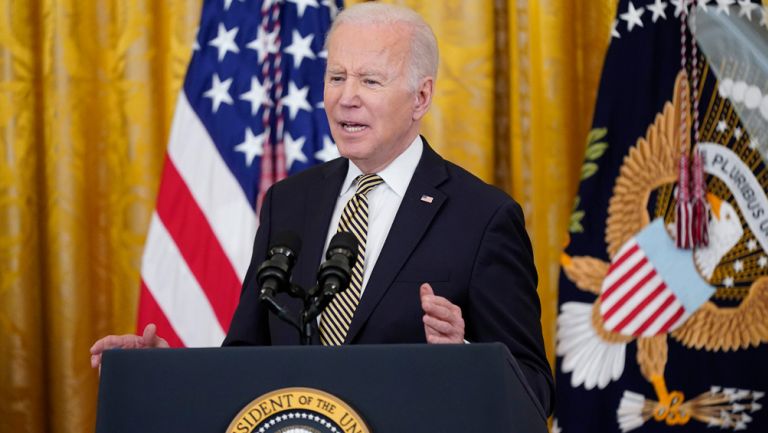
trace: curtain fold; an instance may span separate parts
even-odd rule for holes
[[[202,0],[42,0],[27,2],[0,0],[0,392],[5,402],[0,407],[0,431],[71,433],[93,431],[98,375],[89,367],[88,348],[97,337],[107,334],[132,332],[135,326],[141,252],[151,214],[175,101],[189,60]],[[392,0],[416,9],[433,26],[441,48],[441,64],[433,108],[424,122],[424,134],[441,154],[508,192],[524,206],[539,271],[544,326],[549,354],[553,357],[558,259],[563,244],[595,97],[595,93],[616,1],[520,0],[468,1]]]

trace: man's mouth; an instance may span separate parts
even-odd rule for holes
[[[351,122],[340,122],[341,127],[347,132],[353,133],[362,131],[362,130],[366,128],[367,126],[362,124]]]

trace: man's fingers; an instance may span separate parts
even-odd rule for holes
[[[155,324],[151,323],[145,327],[142,338],[143,343],[144,347],[155,348],[168,348],[169,346],[166,340],[161,337],[157,335],[157,328]]]
[[[452,324],[448,322],[440,320],[426,314],[423,319],[425,325],[436,333],[446,335],[444,336],[449,336],[456,333],[456,331]]]

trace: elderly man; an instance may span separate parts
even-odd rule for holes
[[[250,268],[245,278],[241,298],[224,345],[258,345],[299,344],[297,330],[277,320],[259,300],[255,273],[276,233],[292,230],[302,238],[304,247],[293,269],[293,281],[305,288],[313,284],[324,251],[331,237],[339,230],[351,231],[361,241],[359,259],[349,289],[335,299],[323,313],[318,324],[320,340],[326,345],[349,344],[503,342],[515,356],[546,412],[551,410],[553,383],[542,340],[539,300],[536,291],[537,277],[520,207],[509,196],[441,158],[419,134],[420,122],[431,105],[438,61],[437,44],[430,27],[414,12],[404,8],[376,3],[363,3],[339,13],[329,33],[324,103],[333,136],[342,158],[313,168],[274,185],[265,198]],[[99,364],[101,351],[110,347],[165,346],[150,324],[143,336],[107,336],[92,348],[94,366]],[[285,299],[291,309],[298,310],[297,300]]]

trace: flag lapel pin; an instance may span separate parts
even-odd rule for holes
[[[422,195],[420,199],[423,202],[431,204],[432,203],[434,199],[432,196],[426,195]]]

